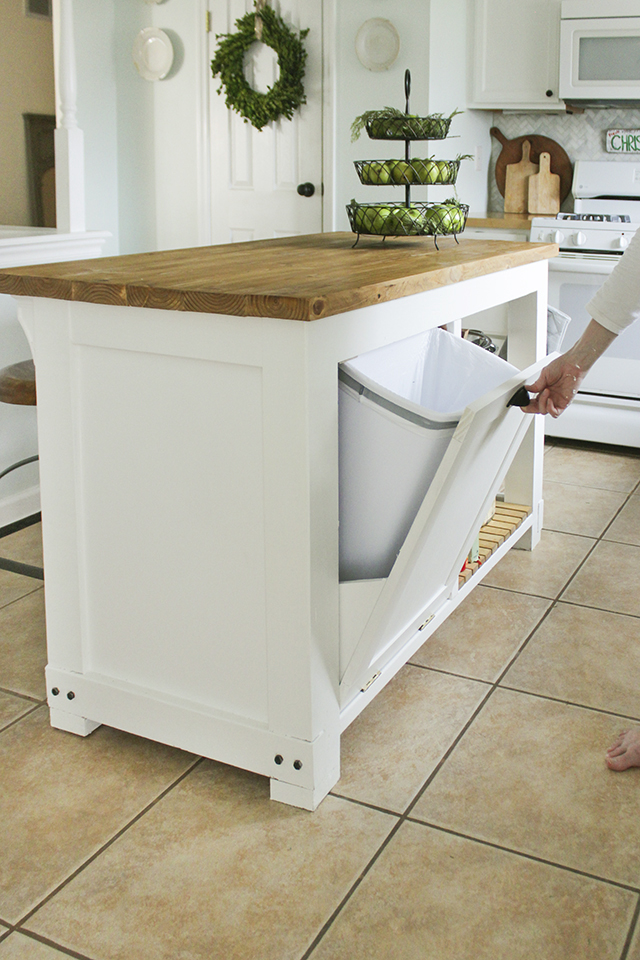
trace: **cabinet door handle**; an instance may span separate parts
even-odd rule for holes
[[[315,187],[313,183],[308,182],[302,183],[297,186],[297,192],[300,196],[309,197],[313,196],[315,192]]]

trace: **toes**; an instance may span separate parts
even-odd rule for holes
[[[606,761],[608,767],[612,770],[620,772],[629,768],[632,764],[624,753],[622,756],[607,756]]]

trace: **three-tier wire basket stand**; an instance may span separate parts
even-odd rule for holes
[[[361,234],[388,237],[411,236],[432,236],[437,250],[437,236],[453,235],[457,243],[457,235],[464,230],[469,208],[454,198],[439,202],[411,202],[411,185],[455,185],[461,160],[411,159],[411,145],[413,141],[444,140],[448,135],[451,118],[438,115],[423,117],[411,116],[409,109],[411,86],[411,73],[406,69],[404,78],[405,100],[405,114],[369,118],[364,125],[371,140],[403,140],[405,144],[405,160],[358,160],[354,162],[361,183],[368,185],[405,185],[405,202],[361,203],[353,201],[346,206],[351,230],[357,234],[356,246]]]

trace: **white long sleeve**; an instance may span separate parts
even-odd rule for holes
[[[610,275],[602,286],[586,306],[586,310],[601,326],[614,333],[618,334],[624,329],[640,317],[640,229],[632,238],[628,247]]]

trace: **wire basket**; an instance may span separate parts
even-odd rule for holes
[[[417,159],[409,160],[359,160],[354,162],[357,171],[361,182],[368,185],[386,185],[391,184],[406,185],[455,184],[460,166],[460,160],[445,160]]]
[[[443,117],[436,115],[424,117],[399,116],[395,117],[373,118],[367,121],[365,125],[368,135],[371,139],[386,140],[439,140],[447,137],[452,117]]]
[[[404,204],[395,202],[370,204],[351,203],[346,206],[351,230],[358,235],[393,236],[405,236],[426,235],[430,236],[457,235],[463,231],[466,223],[469,207],[454,200],[448,200],[441,203],[429,202],[417,202],[408,207]]]

